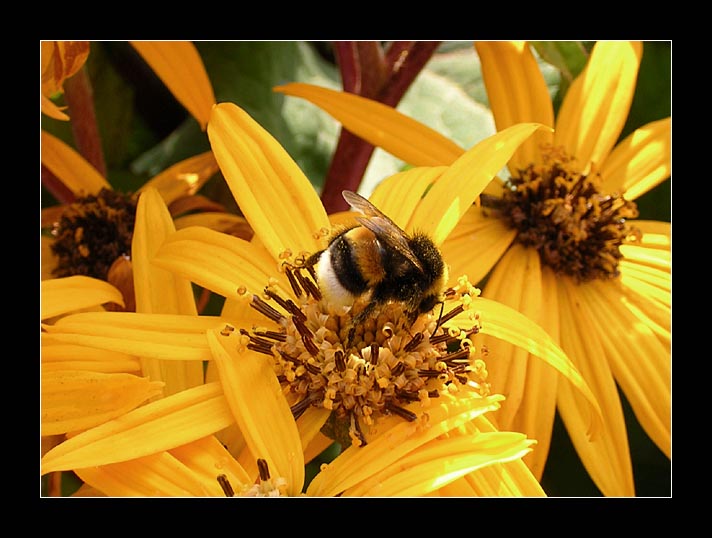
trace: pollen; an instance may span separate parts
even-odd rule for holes
[[[570,276],[579,282],[618,276],[618,263],[622,257],[620,246],[626,241],[638,241],[641,233],[629,224],[627,220],[638,217],[637,205],[616,193],[601,192],[601,176],[594,168],[588,175],[579,172],[574,158],[568,155],[560,148],[547,146],[542,149],[544,160],[542,164],[529,166],[515,172],[505,185],[503,197],[492,206],[512,228],[517,230],[517,241],[525,246],[535,248],[543,264],[552,268],[556,273]]]
[[[80,275],[106,280],[111,266],[120,257],[130,257],[137,202],[136,196],[122,194],[109,189],[102,189],[98,194],[85,196],[66,206],[59,219],[53,224],[51,232],[55,239],[50,248],[58,258],[58,264],[54,271],[55,276],[62,277]]]
[[[286,297],[275,288],[265,287],[263,298],[253,295],[251,306],[281,326],[280,331],[239,330],[249,339],[248,348],[273,358],[275,373],[289,399],[293,415],[298,418],[310,407],[320,407],[331,411],[330,419],[321,431],[345,446],[368,444],[362,427],[370,427],[383,417],[393,415],[407,421],[414,421],[443,391],[452,392],[451,384],[486,395],[489,389],[481,366],[476,369],[470,366],[482,358],[469,338],[479,331],[479,319],[462,326],[452,325],[450,320],[463,311],[464,298],[480,292],[465,280],[445,294],[451,309],[440,316],[440,307],[413,320],[399,302],[387,303],[372,317],[354,326],[355,320],[362,320],[348,307],[335,307],[321,298],[317,283],[305,268],[285,263],[284,268],[298,301]]]

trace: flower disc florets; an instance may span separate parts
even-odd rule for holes
[[[601,178],[595,169],[585,175],[577,169],[575,160],[560,148],[546,147],[542,151],[544,159],[542,164],[515,171],[505,186],[503,197],[494,206],[508,223],[518,231],[517,241],[526,246],[536,248],[543,263],[556,271],[573,277],[578,281],[610,278],[618,275],[618,263],[622,256],[619,247],[627,240],[635,240],[640,234],[626,220],[639,216],[637,206],[616,193],[600,192]]]
[[[477,358],[470,336],[479,331],[478,319],[471,320],[466,327],[456,328],[448,325],[448,321],[466,309],[472,296],[480,293],[464,280],[459,292],[452,288],[445,293],[447,303],[457,305],[444,315],[440,315],[440,307],[413,320],[398,302],[386,303],[362,322],[355,324],[356,315],[364,305],[337,308],[322,300],[315,279],[300,267],[286,264],[285,269],[300,304],[284,298],[274,288],[265,288],[265,298],[254,296],[250,305],[283,327],[281,331],[241,330],[250,340],[246,347],[274,357],[277,377],[288,390],[293,413],[297,418],[310,406],[326,408],[332,412],[331,426],[326,433],[343,445],[367,443],[360,426],[370,426],[382,415],[397,415],[409,421],[417,420],[417,414],[404,406],[416,401],[425,407],[442,392],[466,388],[486,395],[488,391],[484,362]]]

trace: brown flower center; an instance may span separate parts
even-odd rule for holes
[[[310,406],[326,408],[333,413],[322,431],[345,447],[367,444],[361,425],[371,426],[380,415],[397,415],[408,421],[415,421],[418,416],[405,405],[418,401],[424,408],[444,390],[453,391],[465,386],[484,395],[488,394],[485,363],[477,355],[469,337],[479,331],[479,320],[473,319],[467,328],[444,328],[452,317],[464,311],[471,296],[479,292],[463,279],[459,288],[447,290],[445,298],[461,302],[443,317],[429,312],[412,321],[398,302],[384,304],[376,314],[354,327],[355,308],[347,307],[337,309],[321,300],[315,279],[302,268],[285,264],[285,268],[300,305],[267,287],[263,298],[253,296],[251,306],[281,326],[280,331],[242,330],[249,348],[273,357],[278,378],[288,390],[294,416],[298,417]],[[270,305],[273,300],[278,308]]]
[[[90,195],[80,198],[66,207],[58,221],[54,223],[51,234],[56,238],[52,245],[52,250],[58,257],[58,265],[53,272],[58,277],[83,275],[105,280],[112,264],[120,257],[130,257],[132,237],[136,212],[136,198],[130,195],[125,195],[109,189],[103,189],[96,195]]]
[[[543,263],[556,271],[573,277],[578,281],[610,278],[618,275],[618,263],[622,256],[619,247],[627,240],[636,240],[641,234],[626,221],[638,216],[637,206],[619,195],[600,192],[601,178],[595,170],[587,175],[577,172],[574,160],[559,148],[547,147],[543,149],[544,164],[531,165],[514,173],[505,186],[502,200],[497,202],[496,207],[508,223],[518,231],[517,240],[525,246],[536,248]]]

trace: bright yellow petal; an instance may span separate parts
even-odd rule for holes
[[[208,331],[207,336],[220,376],[220,380],[229,406],[252,454],[267,461],[272,478],[283,477],[287,480],[288,496],[295,496],[301,492],[304,481],[304,463],[302,446],[298,429],[274,371],[271,359],[246,349],[242,341],[243,337],[236,331]]]
[[[650,123],[638,129],[629,135],[620,143],[613,150],[605,161],[601,170],[601,175],[603,179],[602,190],[609,192],[623,192],[627,200],[634,200],[671,176],[671,116],[667,118]]]
[[[151,398],[161,394],[162,383],[150,382],[148,378],[144,378],[125,373],[104,373],[73,370],[53,370],[47,371],[43,368],[41,379],[41,435],[55,435],[90,428],[126,413]]]
[[[600,433],[593,441],[583,434],[584,424],[587,420],[582,413],[584,404],[579,395],[573,392],[568,383],[559,383],[557,399],[558,409],[568,433],[581,460],[595,484],[605,496],[634,496],[635,492],[626,427],[616,384],[606,357],[606,353],[596,332],[591,330],[595,325],[581,291],[567,278],[560,278],[557,283],[559,287],[558,301],[560,306],[561,344],[586,380],[600,405],[603,421]]]
[[[195,194],[218,170],[218,166],[212,151],[208,151],[176,163],[152,178],[139,189],[139,193],[149,188],[154,188],[160,193],[167,206],[180,197]]]
[[[450,166],[427,193],[416,209],[410,225],[412,229],[418,229],[431,236],[437,245],[442,243],[487,185],[504,166],[518,147],[537,130],[543,127],[537,124],[517,124],[494,135],[480,142],[467,151]]]
[[[197,49],[191,42],[170,41],[160,42],[132,41],[133,46],[161,79],[175,97],[193,116],[204,131],[209,120],[211,109],[216,102],[213,89]]]
[[[313,479],[307,490],[308,496],[333,496],[365,480],[393,464],[403,457],[421,447],[429,441],[489,411],[495,410],[498,406],[499,396],[484,398],[465,396],[457,399],[444,395],[424,411],[415,403],[405,407],[419,414],[427,413],[427,419],[410,422],[399,420],[389,429],[381,422],[378,427],[378,434],[364,446],[351,446],[343,452]]]
[[[567,93],[557,116],[554,144],[563,146],[567,152],[575,157],[582,171],[588,171],[593,162],[599,168],[603,165],[620,134],[627,119],[637,80],[637,75],[643,48],[641,42],[611,41],[599,41],[593,48],[586,67],[572,84]]]
[[[193,388],[147,404],[111,421],[76,435],[46,453],[41,462],[41,474],[61,470],[68,470],[131,460],[180,446],[212,434],[230,425],[234,421],[219,383],[212,383]]]
[[[530,450],[531,441],[527,440],[523,434],[510,432],[494,432],[465,436],[457,435],[442,439],[435,439],[424,444],[416,450],[362,482],[344,492],[343,496],[378,496],[385,497],[404,496],[422,496],[473,471],[487,466],[520,458]]]
[[[346,129],[367,141],[414,166],[429,166],[448,165],[455,161],[464,151],[458,145],[426,126],[381,103],[353,94],[301,83],[291,83],[281,86],[275,87],[274,91],[288,95],[303,98],[313,103],[337,119]]]
[[[41,319],[45,320],[63,314],[75,311],[99,306],[108,303],[114,303],[124,306],[123,297],[120,291],[105,281],[85,276],[77,275],[68,277],[45,280],[41,281]]]
[[[212,316],[195,316],[160,314],[146,314],[127,312],[99,312],[74,314],[63,318],[53,325],[42,325],[48,333],[47,342],[83,345],[112,351],[164,360],[195,361],[209,360],[210,356],[205,333],[206,329],[224,326],[224,319]]]
[[[222,103],[213,108],[208,128],[208,133],[213,151],[233,195],[243,213],[262,242],[276,260],[282,259],[287,252],[296,255],[304,251],[313,252],[323,248],[318,240],[328,234],[329,222],[326,213],[314,188],[298,166],[280,144],[242,109],[231,103]]]
[[[591,311],[597,334],[599,334],[614,375],[631,405],[641,426],[661,450],[669,457],[671,456],[671,379],[672,369],[670,349],[663,346],[648,327],[637,320],[633,312],[628,309],[624,297],[617,293],[615,288],[604,282],[596,282],[589,286],[585,286],[580,289],[585,294],[587,304]]]
[[[96,169],[77,152],[58,138],[44,131],[41,131],[41,161],[56,177],[76,195],[83,196],[90,194],[98,194],[102,188],[112,189],[111,185]]]
[[[475,47],[480,60],[483,79],[498,132],[520,122],[534,122],[554,128],[554,113],[550,95],[544,79],[528,44],[524,42],[476,42]],[[553,136],[551,131],[540,130],[527,140],[517,149],[509,163],[510,170],[522,169],[531,164],[538,164],[542,161],[540,144],[551,143]]]
[[[292,295],[291,288],[275,260],[262,249],[250,242],[205,228],[197,227],[190,227],[178,231],[166,240],[153,260],[154,264],[192,281],[225,297],[238,300],[247,300],[250,294],[261,294],[271,280],[280,284],[285,293]]]
[[[480,207],[472,206],[465,214],[440,247],[443,258],[450,267],[449,273],[452,280],[466,274],[471,283],[479,283],[491,270],[510,246],[516,236],[516,230],[510,228],[499,218],[486,216],[486,212]]]
[[[412,232],[409,222],[418,204],[429,187],[448,167],[442,166],[437,167],[416,167],[390,176],[379,183],[374,190],[369,200],[400,227],[407,232]]]

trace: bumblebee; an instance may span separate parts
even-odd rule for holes
[[[331,237],[327,248],[310,256],[306,262],[307,267],[317,264],[316,276],[323,297],[332,304],[339,306],[354,305],[357,301],[365,306],[354,318],[354,323],[361,322],[377,312],[378,307],[388,302],[400,302],[413,321],[419,314],[431,311],[436,305],[443,302],[443,294],[448,276],[448,271],[438,248],[426,234],[416,232],[411,236],[398,227],[393,221],[362,196],[350,191],[343,191],[342,195],[351,207],[362,213],[356,220],[360,224],[340,231]]]

